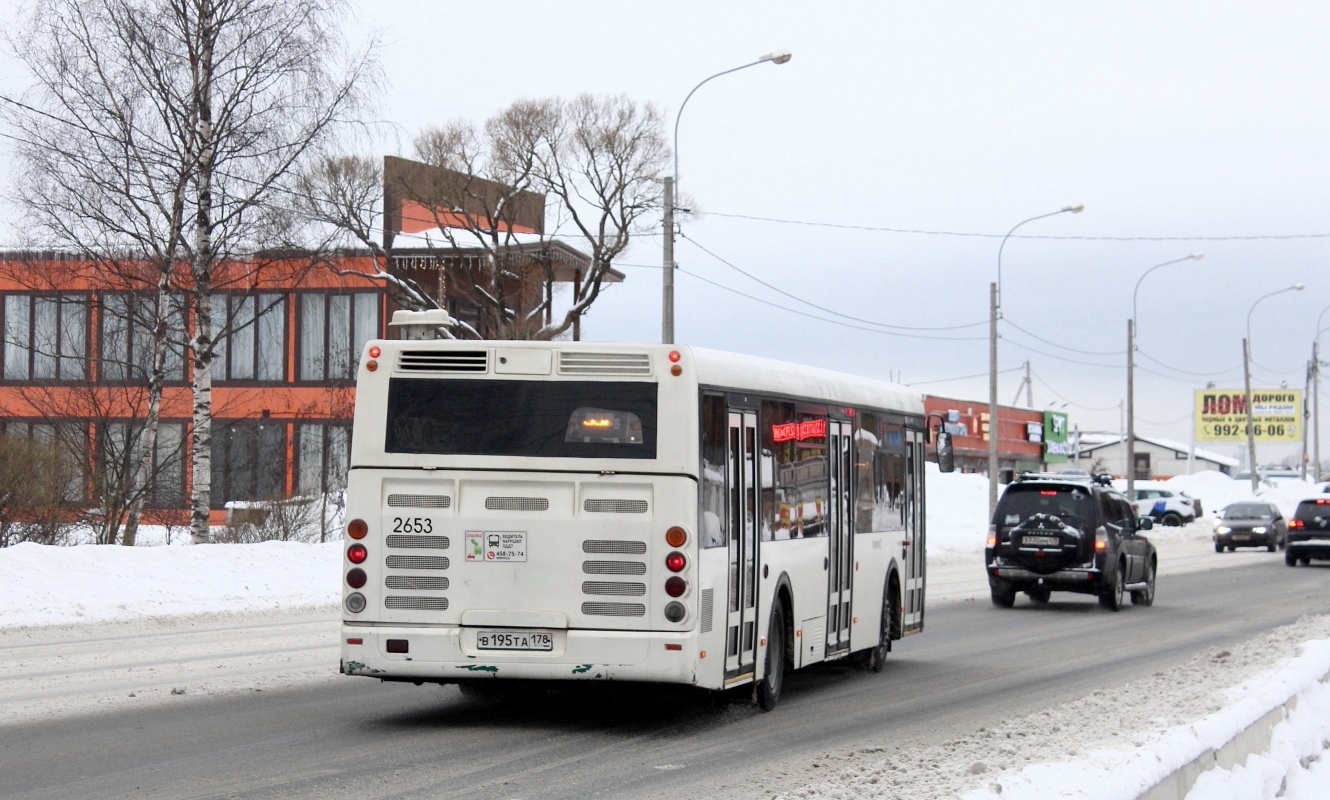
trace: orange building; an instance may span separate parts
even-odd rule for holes
[[[989,413],[989,405],[983,402],[926,395],[924,399],[925,410],[930,415],[939,414],[952,436],[957,471],[986,474],[988,470],[989,441],[984,432]],[[1043,415],[1041,411],[1000,405],[998,419],[998,459],[1002,482],[1010,482],[1015,474],[1022,471],[1040,471],[1043,466]]]

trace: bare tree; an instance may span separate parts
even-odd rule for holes
[[[150,389],[160,399],[160,355],[167,339],[167,294],[183,292],[192,322],[187,341],[193,374],[191,536],[206,541],[211,494],[212,370],[219,330],[209,301],[220,284],[251,280],[257,251],[288,243],[297,226],[286,195],[301,166],[347,119],[376,75],[374,43],[358,51],[347,48],[334,27],[345,4],[339,0],[55,0],[31,8],[24,26],[10,41],[37,81],[22,102],[7,104],[9,118],[20,132],[18,150],[24,183],[18,197],[50,240],[98,257],[117,248],[130,250],[151,266],[158,299]],[[155,432],[155,410],[147,412]]]
[[[327,156],[306,173],[299,192],[313,217],[342,231],[352,242],[369,249],[372,267],[359,271],[384,282],[400,306],[416,310],[441,306],[443,299],[424,290],[411,272],[419,261],[394,258],[394,230],[386,230],[381,244],[375,234],[401,210],[378,205],[406,199],[432,218],[435,232],[411,246],[435,252],[448,279],[447,294],[464,297],[477,308],[477,324],[460,327],[460,335],[475,338],[549,339],[569,331],[596,300],[618,257],[661,202],[661,183],[669,154],[658,111],[650,104],[640,106],[624,97],[599,98],[587,95],[573,100],[521,100],[478,127],[464,120],[423,131],[413,142],[416,159],[434,169],[427,179],[396,183],[365,156]],[[588,251],[587,265],[576,270],[567,307],[555,314],[552,287],[556,279],[568,277],[553,242],[558,237]],[[519,223],[531,219],[533,202],[541,223],[533,228]],[[544,225],[547,201],[553,208],[553,225]]]

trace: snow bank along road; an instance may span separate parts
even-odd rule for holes
[[[863,796],[949,797],[987,787],[1000,770],[1069,757],[1096,747],[1127,746],[1150,739],[1155,728],[1190,722],[1223,705],[1222,687],[1231,687],[1289,654],[1294,644],[1308,638],[1330,638],[1323,616],[1226,649],[1208,651],[1125,686],[1094,692],[1074,703],[1025,715],[1036,703],[1027,702],[1022,713],[976,730],[951,725],[944,743],[923,735],[899,744],[884,740],[819,753],[816,738],[808,750],[792,750],[781,768],[732,777],[705,787],[717,797]],[[214,698],[345,680],[336,674],[336,609],[321,608],[257,615],[251,614],[0,631],[0,659],[8,666],[0,677],[0,719],[9,724],[115,708],[195,704],[202,695]],[[1278,556],[1261,553],[1214,554],[1207,539],[1161,542],[1160,605],[1168,605],[1169,578],[1193,571],[1269,563]],[[930,601],[934,607],[965,601],[987,604],[987,588],[975,554],[936,558],[930,564]],[[772,715],[753,719],[756,729],[802,725],[797,699]],[[915,659],[936,659],[927,634],[903,644],[896,669]],[[701,785],[677,783],[683,776],[670,764],[658,765],[671,788],[660,796],[697,796]],[[438,691],[406,689],[412,698],[424,706],[438,702]],[[8,749],[0,745],[0,772],[10,772],[4,766]],[[816,687],[827,675],[813,675],[806,685]],[[1215,609],[1216,614],[1241,614],[1241,609]],[[1084,625],[1088,618],[1066,620],[1067,625]],[[1128,609],[1122,615],[1157,611]],[[1298,569],[1299,575],[1328,571]]]

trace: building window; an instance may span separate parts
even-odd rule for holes
[[[297,436],[296,492],[305,496],[314,496],[341,491],[346,488],[350,451],[349,445],[351,428],[349,424],[300,424],[296,426]]]
[[[300,352],[299,381],[354,380],[360,352],[367,341],[379,335],[379,316],[380,298],[378,292],[359,292],[347,294],[304,293],[300,295]]]
[[[218,506],[230,501],[251,501],[280,499],[285,496],[286,458],[286,427],[284,423],[246,421],[230,423],[214,423],[212,449],[212,504]]]
[[[88,320],[87,295],[48,296],[44,295],[11,294],[4,297],[4,336],[3,377],[8,380],[81,381],[87,378]]]
[[[101,363],[100,378],[107,381],[147,381],[152,367],[152,333],[155,321],[156,305],[154,295],[138,293],[102,295],[101,334],[99,343]],[[178,295],[169,295],[168,300],[164,367],[166,381],[183,381],[185,376],[185,327],[184,298]]]
[[[180,508],[185,506],[184,427],[182,423],[159,422],[150,473],[146,478],[146,505],[159,508]],[[130,487],[132,475],[139,466],[144,425],[142,421],[108,423],[101,426],[98,432],[98,452],[102,479],[111,487]]]
[[[48,448],[55,462],[44,467],[54,470],[54,474],[44,475],[49,486],[58,487],[60,498],[66,503],[81,504],[87,501],[87,469],[88,437],[87,424],[80,421],[63,421],[55,423],[41,423],[10,420],[0,423],[0,435],[30,440],[43,448]]]
[[[216,336],[213,376],[215,380],[280,381],[285,379],[286,327],[285,320],[286,301],[284,295],[275,293],[253,294],[215,294],[210,299],[213,326]]]

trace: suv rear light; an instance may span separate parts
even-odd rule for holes
[[[990,525],[989,531],[986,540],[986,547],[991,548],[995,547],[997,544],[997,529],[995,525]]]
[[[1305,523],[1303,520],[1294,518],[1288,521],[1288,528],[1292,529],[1301,528],[1305,527]]]
[[[1106,532],[1101,528],[1096,531],[1094,543],[1094,548],[1097,553],[1106,551],[1108,544],[1108,537]]]

